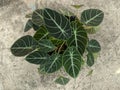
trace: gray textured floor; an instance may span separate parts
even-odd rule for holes
[[[86,76],[89,70],[91,70],[87,67],[84,67],[76,81],[72,80],[64,87],[62,87],[53,83],[54,77],[58,75],[57,74],[53,74],[49,76],[45,76],[37,74],[37,67],[39,66],[29,64],[29,63],[24,60],[24,58],[15,57],[11,54],[9,49],[13,42],[22,36],[26,34],[30,34],[33,32],[24,33],[23,30],[25,24],[27,20],[25,17],[26,14],[34,9],[34,1],[36,0],[0,0],[0,90],[65,90],[73,90],[73,86],[75,86],[75,90],[120,90],[120,29],[119,31],[120,23],[120,0],[38,0],[38,3],[37,1],[39,7],[45,7],[58,8],[67,7],[74,12],[76,11],[69,5],[74,4],[84,4],[85,6],[81,8],[80,12],[84,10],[84,9],[93,8],[97,8],[103,10],[105,14],[105,17],[103,22],[101,25],[101,29],[96,35],[92,36],[96,38],[100,41],[102,48],[102,50],[95,64],[92,68],[94,70],[92,75],[87,77]]]

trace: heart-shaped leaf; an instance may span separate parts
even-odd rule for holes
[[[34,38],[38,41],[43,40],[41,39],[46,39],[49,33],[48,33],[47,29],[43,26],[41,26],[37,31],[34,36]]]
[[[94,63],[94,57],[92,53],[90,52],[88,52],[87,57],[87,65],[91,67]]]
[[[53,10],[47,8],[45,9],[44,10],[44,19],[46,27],[50,33],[50,34],[56,38],[61,39],[69,39],[67,38],[71,37],[71,32],[70,23],[68,19],[66,18],[61,14],[60,14],[57,12]]]
[[[35,25],[40,26],[44,24],[43,15],[43,10],[42,9],[38,9],[34,11],[32,15],[32,20]]]
[[[64,53],[62,58],[63,60],[63,65],[66,71],[71,77],[76,78],[78,76],[81,66],[82,57],[81,56],[79,52],[76,48],[77,47],[68,47],[68,49],[66,49]]]
[[[82,21],[85,25],[90,26],[97,26],[102,22],[104,17],[104,13],[100,10],[96,9],[88,9],[84,11],[83,10],[81,17],[81,23]]]
[[[34,64],[45,64],[45,63],[49,58],[48,59],[49,55],[43,52],[39,51],[36,51],[31,53],[25,58],[26,60],[27,61]]]
[[[101,49],[101,47],[98,41],[94,39],[93,39],[89,41],[87,49],[93,53],[96,53],[100,51]]]
[[[73,22],[72,21],[71,27],[72,25],[73,33],[72,37],[68,40],[67,44],[69,45],[67,46],[74,46],[78,49],[82,56],[86,48],[88,40],[87,34],[83,27],[82,28],[82,24],[77,21]]]
[[[65,77],[61,76],[55,80],[56,83],[62,85],[66,85],[69,81],[69,79]]]
[[[35,31],[39,30],[40,26],[37,25],[33,23],[34,22],[30,19],[29,19],[26,24],[24,31],[25,32],[29,31],[32,27]]]
[[[32,36],[28,35],[24,36],[19,39],[12,45],[11,50],[12,54],[16,56],[25,56],[26,55],[32,51],[37,47],[38,43]]]
[[[62,67],[62,60],[61,55],[57,54],[52,54],[49,59],[45,64],[40,66],[40,68],[44,70],[44,72],[48,73],[52,73],[58,70]]]
[[[39,41],[40,50],[45,52],[49,52],[54,50],[56,48],[52,43],[50,40],[46,39],[43,39]]]
[[[30,19],[29,19],[26,24],[25,27],[24,32],[26,32],[30,30],[33,26],[32,20]]]

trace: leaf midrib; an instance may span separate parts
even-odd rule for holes
[[[56,57],[52,63],[47,71],[48,73],[49,71],[52,67],[56,61],[59,57]]]
[[[56,22],[47,11],[46,12],[52,20],[57,26],[65,37],[66,37],[64,33],[66,33]]]
[[[39,41],[46,37],[49,33],[47,31],[47,33],[43,35],[45,36],[42,36],[39,40]]]
[[[43,16],[41,15],[36,11],[35,12],[39,17],[43,19]]]
[[[89,47],[96,48],[101,48],[98,46],[89,45]]]
[[[85,22],[87,24],[93,20],[101,14],[104,12],[102,12],[98,14],[92,18]]]
[[[72,68],[72,69],[74,77],[75,77],[74,65],[73,60],[73,52],[70,52],[70,56],[71,62],[72,66],[71,64]]]
[[[77,30],[75,30],[74,33],[75,40],[76,48],[78,48],[77,36]]]
[[[65,83],[62,77],[61,79],[64,86],[65,84]]]
[[[39,43],[40,45],[51,49],[54,47],[52,47],[42,43]]]

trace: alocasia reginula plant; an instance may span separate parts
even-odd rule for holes
[[[95,33],[97,28],[103,20],[104,14],[101,10],[95,9],[88,9],[83,11],[81,15],[82,16],[77,17],[77,16],[70,12],[68,12],[69,14],[58,11],[58,12],[49,8],[46,8],[42,9],[38,9],[33,12],[29,17],[29,19],[26,24],[24,31],[26,32],[32,28],[36,31],[34,35],[35,36],[27,35],[20,38],[12,45],[11,50],[12,54],[16,56],[26,56],[24,59],[30,63],[39,65],[39,69],[38,69],[42,74],[42,72],[47,73],[53,73],[57,71],[62,68],[72,77],[75,78],[78,76],[81,69],[81,66],[86,63],[87,65],[91,67],[94,63],[94,53],[98,53],[101,49],[100,45],[98,41],[94,39],[89,40],[88,35],[90,33]],[[65,77],[61,76],[55,80],[55,82],[64,85],[68,83],[69,79]],[[86,61],[84,57],[83,58],[84,53],[86,53],[87,59]]]

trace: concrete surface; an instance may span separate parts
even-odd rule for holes
[[[120,29],[119,31],[120,23],[120,0],[37,0],[39,1],[31,0],[0,0],[0,90],[74,90],[120,90]],[[94,70],[92,75],[87,77],[85,76],[89,73],[90,68],[86,67],[83,67],[78,78],[75,80],[72,79],[65,87],[58,85],[53,82],[55,78],[59,73],[57,74],[51,74],[50,76],[46,76],[38,74],[37,70],[38,66],[30,64],[24,60],[24,57],[14,57],[11,53],[9,49],[14,42],[16,40],[22,36],[26,34],[32,34],[32,32],[25,33],[23,32],[24,26],[27,20],[25,17],[25,15],[35,9],[35,5],[39,5],[37,6],[41,8],[44,7],[56,8],[56,9],[64,7],[68,8],[74,12],[76,12],[70,5],[73,4],[84,4],[85,6],[80,9],[79,12],[80,12],[86,9],[93,8],[97,8],[103,10],[105,14],[105,17],[103,22],[101,25],[101,29],[96,35],[92,36],[92,38],[96,38],[101,43],[102,49],[98,58],[95,63],[95,65],[90,69]],[[37,4],[34,3],[36,2]]]

